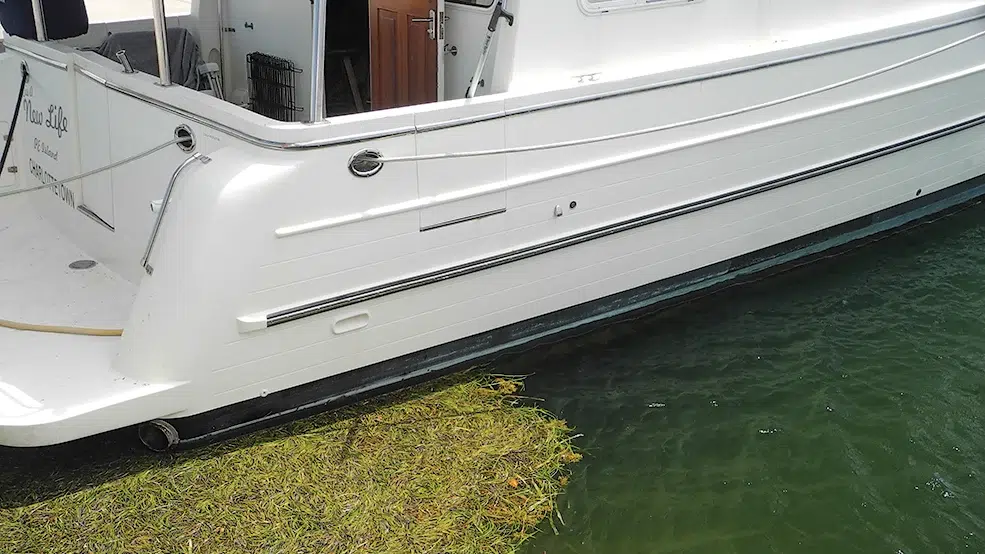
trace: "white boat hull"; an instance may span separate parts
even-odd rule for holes
[[[545,93],[487,98],[353,119],[330,129],[335,142],[318,148],[271,148],[262,141],[299,144],[314,138],[319,129],[260,129],[259,123],[211,125],[187,116],[197,100],[169,90],[177,110],[166,110],[138,98],[161,93],[148,83],[111,86],[120,77],[79,54],[65,54],[65,73],[24,56],[39,84],[72,80],[78,127],[107,117],[111,148],[78,139],[78,157],[59,169],[64,174],[152,146],[183,123],[193,130],[207,162],[195,161],[179,174],[146,273],[138,263],[156,214],[146,207],[160,198],[176,166],[189,155],[176,148],[113,172],[110,184],[84,180],[74,198],[114,207],[97,211],[100,223],[48,189],[30,195],[51,237],[67,236],[110,269],[108,300],[124,305],[123,337],[67,337],[0,330],[0,367],[0,445],[41,447],[159,418],[173,423],[186,443],[324,408],[342,399],[465,365],[596,322],[645,308],[856,240],[977,198],[985,188],[976,178],[985,173],[985,39],[976,39],[935,56],[850,85],[761,110],[634,137],[548,150],[385,163],[381,172],[365,179],[348,172],[349,158],[366,148],[390,157],[509,148],[633,131],[736,109],[844,80],[985,30],[977,12],[887,41],[861,40],[817,49],[828,54],[793,57],[788,52],[706,78],[699,71],[675,84],[656,86],[666,76]],[[56,279],[47,274],[25,277],[5,268],[0,276],[25,303]],[[38,247],[66,264],[71,257],[45,242]],[[74,367],[89,389],[62,378]],[[33,364],[45,351],[58,354],[43,366]],[[17,143],[25,165],[32,143]],[[45,316],[28,308],[8,318]],[[599,99],[574,102],[592,90]],[[70,321],[95,318],[93,309]],[[140,135],[127,130],[140,120]]]

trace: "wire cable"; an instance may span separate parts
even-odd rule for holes
[[[188,141],[188,138],[174,138],[152,148],[124,159],[83,173],[72,177],[59,180],[48,183],[5,192],[0,192],[0,198],[31,192],[59,185],[89,177],[93,175],[119,167],[148,156],[170,146]]]

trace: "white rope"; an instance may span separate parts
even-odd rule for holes
[[[930,51],[873,71],[822,87],[763,103],[685,121],[625,132],[589,138],[535,145],[486,150],[391,157],[381,157],[359,156],[363,161],[381,163],[419,161],[472,157],[503,154],[511,154],[584,145],[626,138],[708,122],[766,108],[821,93],[879,75],[930,57],[976,39],[985,35],[985,30],[945,45]]]
[[[55,186],[82,179],[106,171],[119,167],[150,155],[166,148],[172,145],[187,142],[188,138],[175,138],[148,150],[102,167],[91,170],[70,178],[63,179],[49,183],[5,192],[0,192],[0,198],[31,192]]]

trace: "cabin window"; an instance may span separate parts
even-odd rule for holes
[[[635,9],[640,9],[694,3],[702,0],[577,0],[583,11],[592,15],[612,12],[620,10]]]

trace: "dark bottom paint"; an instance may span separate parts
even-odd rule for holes
[[[545,343],[564,340],[574,335],[586,333],[599,326],[654,311],[769,275],[785,271],[823,257],[830,256],[979,202],[985,193],[984,175],[928,195],[917,194],[913,200],[839,225],[681,275],[442,345],[293,388],[190,417],[169,420],[183,438],[177,448],[193,447],[322,412],[371,396],[393,391],[474,365],[486,363],[505,355],[512,355]]]

